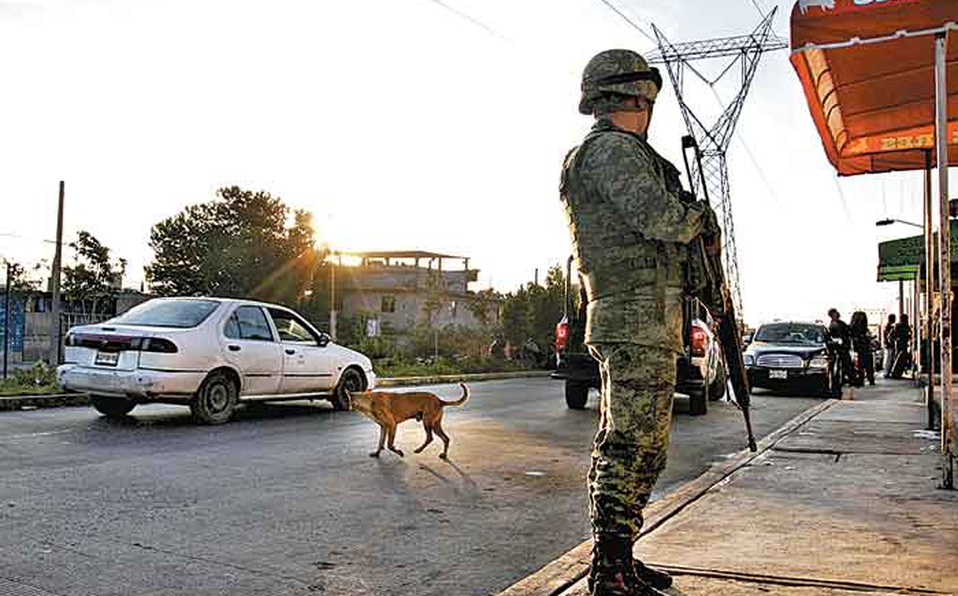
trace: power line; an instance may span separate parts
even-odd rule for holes
[[[761,8],[756,0],[751,0],[751,3],[759,13],[763,19],[766,17],[766,13]]]
[[[599,0],[637,30],[649,40],[657,45],[657,41],[642,27],[625,14],[608,0]]]
[[[486,31],[488,33],[507,43],[512,43],[512,40],[507,38],[491,27],[481,21],[462,11],[448,4],[442,0],[429,0],[432,2],[445,9],[455,15]]]

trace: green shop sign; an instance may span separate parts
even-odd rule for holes
[[[879,243],[878,281],[914,280],[923,267],[925,260],[925,247],[923,235],[919,235]],[[958,222],[951,221],[951,260],[953,271],[958,260]],[[937,234],[933,236],[933,248],[937,252],[938,241]]]

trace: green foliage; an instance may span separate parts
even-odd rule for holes
[[[544,286],[530,283],[505,296],[502,309],[502,335],[514,348],[522,345],[530,338],[543,350],[554,343],[554,335],[555,327],[564,313],[565,275],[561,266],[557,264],[551,267],[547,273]]]
[[[5,285],[9,281],[9,285],[14,294],[29,294],[38,291],[41,285],[41,281],[37,278],[42,268],[42,264],[37,264],[29,270],[17,263],[11,263],[9,272],[10,278],[5,281]]]
[[[82,312],[97,314],[108,310],[110,299],[118,292],[127,263],[125,259],[113,259],[109,248],[104,245],[94,236],[86,231],[79,231],[77,240],[69,245],[75,252],[74,266],[63,267],[63,291],[66,299],[79,305]]]
[[[206,295],[252,298],[298,306],[306,298],[317,269],[325,258],[324,251],[314,249],[314,230],[310,214],[305,211],[294,211],[292,225],[287,226],[290,210],[280,199],[264,191],[252,192],[233,186],[220,189],[215,200],[188,207],[178,214],[153,225],[150,244],[156,256],[147,269],[147,277],[154,292],[160,295]]]
[[[5,396],[32,395],[58,393],[59,389],[56,382],[56,373],[54,368],[50,367],[39,361],[28,369],[15,369],[11,377],[0,382],[0,395]]]

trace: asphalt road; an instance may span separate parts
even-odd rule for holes
[[[246,408],[234,422],[220,427],[195,426],[186,408],[159,405],[137,408],[128,422],[108,422],[89,407],[0,413],[0,596],[81,595],[289,595],[310,594],[393,595],[492,595],[551,561],[589,536],[584,478],[596,417],[594,398],[585,412],[566,410],[560,384],[547,378],[476,383],[467,406],[447,411],[445,427],[453,439],[449,462],[440,461],[438,438],[421,456],[410,453],[422,441],[422,429],[412,421],[400,427],[397,445],[408,453],[403,460],[385,451],[379,460],[368,457],[378,438],[378,428],[355,413],[334,412],[324,404],[287,404]],[[713,404],[707,417],[683,416],[688,400],[678,396],[669,464],[656,490],[660,496],[745,446],[740,413],[726,402]],[[762,437],[819,400],[756,394],[753,417],[757,434]],[[446,398],[458,395],[457,385],[435,387]]]

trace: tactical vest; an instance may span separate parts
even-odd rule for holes
[[[597,193],[584,188],[577,170],[592,143],[603,135],[614,134],[626,136],[648,155],[658,177],[665,182],[674,167],[654,152],[644,141],[628,133],[612,130],[598,130],[589,134],[580,146],[573,149],[566,157],[561,175],[560,192],[572,237],[574,254],[590,302],[607,297],[649,296],[656,299],[663,314],[667,288],[682,290],[686,283],[684,272],[687,259],[687,249],[684,245],[645,238],[635,227],[636,221],[622,221],[615,216],[616,209]],[[677,172],[673,172],[677,183]]]

